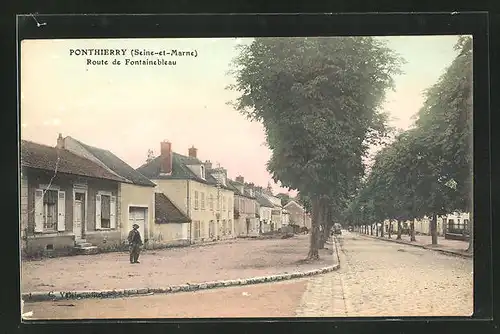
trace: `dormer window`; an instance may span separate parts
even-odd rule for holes
[[[201,177],[202,179],[206,179],[205,171],[205,167],[203,165],[199,167],[201,168]]]

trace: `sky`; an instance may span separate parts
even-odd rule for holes
[[[189,146],[198,148],[198,159],[211,161],[227,169],[230,179],[242,174],[246,181],[266,187],[269,181],[276,192],[288,192],[273,181],[265,167],[271,153],[265,144],[263,125],[248,120],[226,103],[237,98],[238,94],[224,88],[235,79],[228,73],[231,61],[236,55],[235,45],[251,43],[251,39],[231,38],[199,39],[122,39],[66,40],[26,40],[21,43],[20,138],[55,147],[58,134],[73,137],[89,145],[109,150],[136,169],[144,163],[149,149],[159,155],[161,140],[171,141],[174,152],[187,155]],[[387,101],[382,108],[391,114],[391,125],[404,130],[413,124],[412,117],[423,104],[423,91],[435,83],[456,55],[453,48],[458,36],[396,36],[383,38],[389,46],[406,60],[402,75],[396,76],[396,90],[387,93]],[[175,57],[163,56],[132,56],[130,52],[136,50],[168,51],[173,50],[195,52],[195,56],[189,55]],[[79,49],[126,49],[126,56],[97,55],[93,56],[75,55]],[[176,65],[159,66],[123,65],[126,58],[133,60],[176,60]],[[99,61],[108,60],[108,65],[87,64],[87,60]],[[121,61],[120,65],[112,64],[114,58]]]

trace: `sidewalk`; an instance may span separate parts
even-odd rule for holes
[[[187,247],[143,252],[140,258],[141,264],[130,264],[127,253],[121,252],[82,256],[46,259],[39,261],[22,261],[21,293],[60,291],[95,291],[124,289],[166,288],[170,286],[229,280],[233,280],[310,271],[334,266],[338,260],[332,254],[332,249],[320,250],[320,261],[304,262],[309,249],[309,235],[301,235],[288,239],[252,240],[239,239],[232,243],[219,244],[203,247]]]
[[[359,235],[362,236],[374,238],[387,241],[401,243],[414,246],[456,255],[466,257],[472,257],[472,254],[466,251],[469,245],[467,241],[452,240],[446,239],[443,237],[438,237],[438,245],[432,245],[432,240],[431,236],[423,235],[415,235],[416,241],[411,242],[409,235],[402,235],[402,240],[397,240],[397,233],[391,235],[391,239],[388,238],[387,234],[384,234],[384,238],[358,232]]]

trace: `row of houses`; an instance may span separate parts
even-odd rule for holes
[[[444,237],[447,239],[460,240],[468,240],[471,226],[470,225],[470,213],[464,212],[454,212],[449,214],[437,217],[436,228],[437,226],[437,235]],[[431,220],[428,216],[423,218],[413,220],[415,232],[422,235],[431,235],[430,226]],[[388,233],[390,228],[393,233],[397,233],[398,229],[397,222],[391,222],[388,220],[383,221],[385,222],[377,224],[379,228],[383,228],[385,233]],[[406,221],[401,224],[402,231],[408,231],[410,226],[411,221]],[[375,228],[375,225],[371,227]]]
[[[283,207],[280,199],[273,194],[270,184],[265,188],[246,182],[241,175],[232,180],[228,178],[226,169],[198,159],[196,147],[190,147],[186,156],[173,151],[171,142],[160,142],[160,155],[135,169],[108,150],[90,146],[72,137],[59,135],[56,146],[52,147],[28,141],[21,141],[20,221],[22,251],[25,255],[43,252],[70,253],[77,250],[83,253],[91,253],[107,249],[119,249],[126,245],[126,237],[133,224],[138,224],[147,248],[169,245],[184,245],[266,233],[293,224],[310,228],[310,217],[298,203],[291,201]]]

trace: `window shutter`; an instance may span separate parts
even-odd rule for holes
[[[34,203],[35,209],[35,224],[34,231],[37,232],[42,232],[43,230],[43,224],[44,220],[43,213],[43,190],[36,189],[35,192],[35,199]]]
[[[96,202],[95,217],[96,221],[95,222],[95,228],[96,230],[100,230],[101,228],[101,195],[97,194],[99,195],[96,195]]]
[[[115,229],[116,227],[116,198],[115,196],[111,196],[110,203],[110,227],[111,229]]]
[[[65,191],[58,191],[58,213],[57,230],[60,231],[65,231]]]

